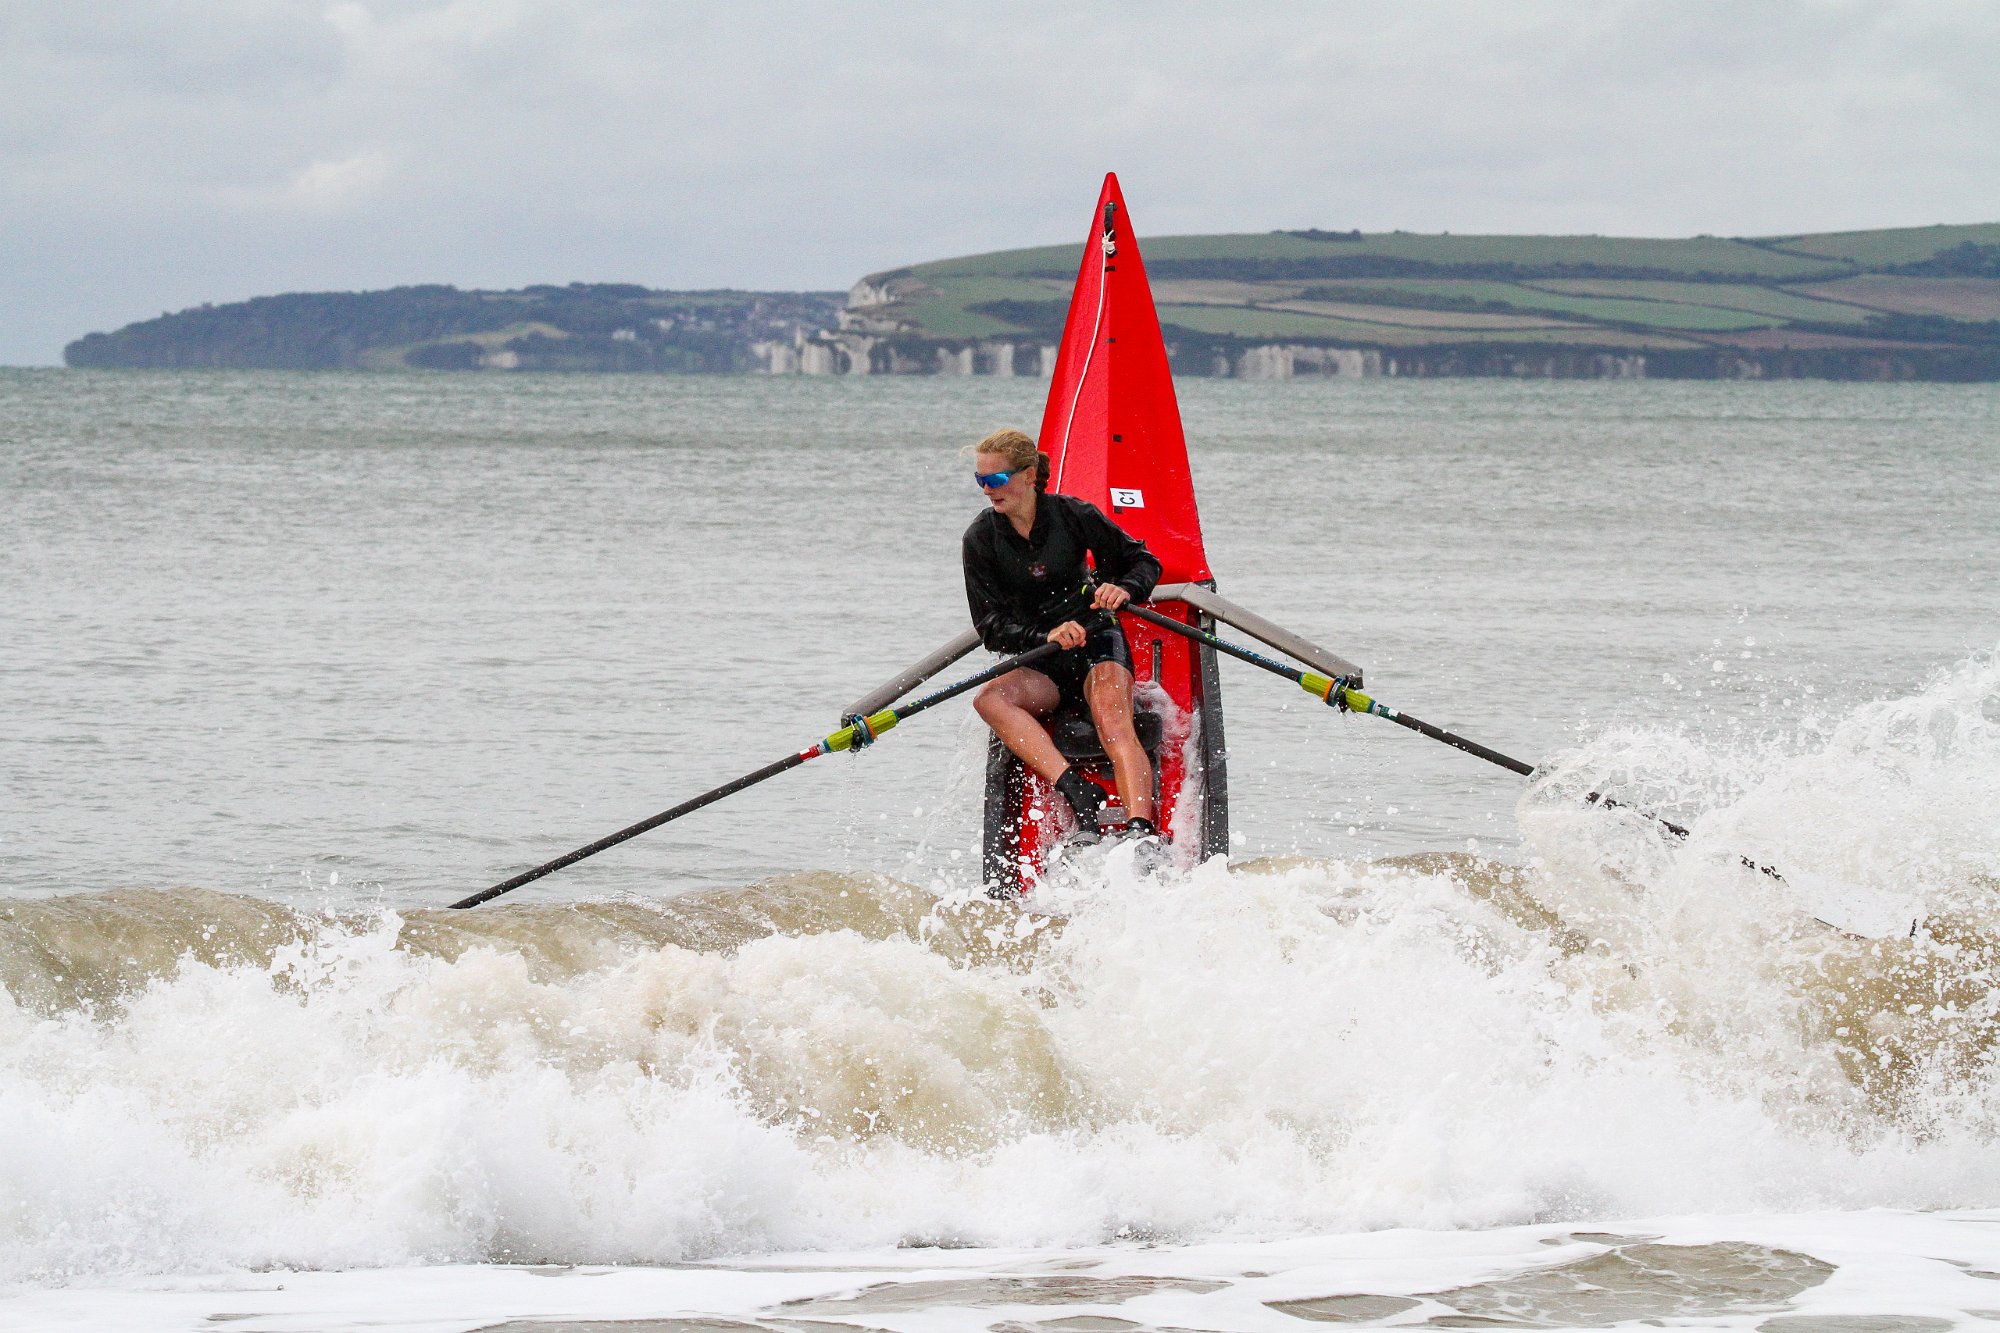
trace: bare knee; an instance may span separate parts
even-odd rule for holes
[[[975,711],[985,720],[993,724],[1008,721],[1018,714],[1025,714],[1032,718],[1043,716],[1056,705],[1055,688],[1052,683],[1024,672],[1016,671],[984,686],[974,698]]]
[[[1107,747],[1125,744],[1137,745],[1132,702],[1129,690],[1120,688],[1120,682],[1107,682],[1101,688],[1089,691],[1088,702],[1093,722],[1101,739]]]
[[[1136,749],[1139,744],[1134,723],[1129,711],[1115,712],[1110,710],[1101,713],[1093,712],[1093,719],[1100,738],[1107,749],[1131,747]]]

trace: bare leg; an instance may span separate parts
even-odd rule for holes
[[[1054,712],[1060,697],[1054,682],[1040,671],[1023,668],[1007,673],[981,689],[974,699],[975,710],[1011,752],[1046,782],[1054,783],[1068,767],[1040,719]]]
[[[1086,678],[1084,692],[1101,741],[1112,763],[1119,796],[1129,817],[1154,820],[1153,781],[1151,763],[1137,738],[1132,715],[1133,674],[1117,662],[1101,662],[1092,668]]]

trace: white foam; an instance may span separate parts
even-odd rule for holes
[[[1594,741],[1523,807],[1540,868],[1524,881],[1565,930],[1539,928],[1478,864],[1301,863],[1135,879],[1125,858],[1052,882],[1037,904],[1067,919],[1004,951],[1012,965],[957,966],[915,939],[836,932],[757,939],[728,954],[651,948],[561,970],[491,946],[446,959],[400,947],[393,915],[360,932],[331,922],[266,965],[192,962],[106,1009],[46,1014],[0,1003],[1,1280],[48,1285],[131,1274],[481,1262],[659,1263],[706,1256],[946,1241],[994,1246],[1089,1246],[1132,1235],[1188,1242],[1400,1227],[1476,1228],[1565,1219],[1763,1210],[1975,1207],[2000,1197],[1990,1011],[1908,1017],[1899,967],[1970,984],[1988,975],[1963,945],[1919,941],[1870,957],[1810,921],[1812,905],[1733,861],[1734,849],[1913,895],[1924,912],[1985,910],[1977,880],[1996,865],[1990,812],[2000,775],[1992,716],[2000,669],[1981,660],[1909,699],[1859,708],[1808,736],[1736,756],[1641,732]],[[1554,799],[1610,773],[1695,821],[1687,846],[1639,822]],[[1880,1057],[1895,1077],[1857,1082],[1854,1060]]]
[[[256,1333],[366,1329],[381,1333],[465,1333],[512,1319],[588,1326],[588,1321],[797,1318],[803,1301],[839,1303],[870,1294],[904,1293],[903,1308],[870,1308],[867,1324],[899,1333],[984,1333],[996,1324],[1088,1318],[1233,1333],[1291,1333],[1301,1321],[1271,1304],[1362,1295],[1390,1301],[1398,1323],[1421,1326],[1426,1316],[1453,1315],[1452,1292],[1479,1283],[1531,1292],[1535,1274],[1629,1243],[1693,1248],[1724,1244],[1808,1257],[1831,1270],[1819,1284],[1771,1301],[1725,1288],[1731,1272],[1707,1289],[1698,1280],[1664,1286],[1667,1297],[1709,1304],[1699,1319],[1673,1319],[1678,1326],[1781,1329],[1772,1313],[1803,1321],[1875,1320],[1845,1327],[1947,1327],[1990,1316],[2000,1258],[2000,1214],[1923,1215],[1876,1213],[1680,1217],[1620,1220],[1609,1234],[1577,1235],[1561,1225],[1446,1232],[1399,1230],[1264,1242],[1214,1242],[1175,1248],[1113,1246],[1055,1250],[887,1250],[778,1254],[696,1268],[542,1268],[441,1265],[344,1272],[286,1271],[205,1278],[127,1279],[114,1284],[17,1294],[0,1313],[0,1328],[86,1327],[108,1333],[229,1327]],[[1066,1300],[1028,1290],[1032,1285],[1067,1282],[1082,1288]],[[1148,1283],[1092,1298],[1089,1283]],[[1018,1284],[1023,1299],[1007,1301],[1006,1285]]]

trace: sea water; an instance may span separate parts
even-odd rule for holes
[[[1302,1321],[1600,1326],[1639,1319],[1781,1328],[1942,1327],[2000,1309],[2000,919],[2000,393],[1989,386],[1447,382],[1208,383],[1181,388],[1211,560],[1223,594],[1364,665],[1378,699],[1543,766],[1531,784],[1379,720],[1335,714],[1275,677],[1225,666],[1233,856],[1148,879],[1115,852],[1064,868],[1022,909],[985,902],[975,883],[981,731],[963,704],[909,722],[863,756],[830,756],[468,914],[453,899],[801,747],[835,726],[843,706],[963,625],[955,539],[979,504],[959,448],[998,424],[1036,425],[1038,382],[0,372],[0,983],[0,1325],[267,1329],[706,1319],[797,1329],[1298,1329]],[[1577,799],[1594,790],[1689,826],[1690,838]]]

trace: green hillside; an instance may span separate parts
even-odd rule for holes
[[[1866,378],[2000,379],[2000,223],[1758,238],[1648,238],[1439,235],[1311,231],[1141,238],[1145,261],[1177,371],[1224,374],[1251,347],[1273,343],[1377,352],[1413,373],[1549,373],[1551,352],[1645,354],[1647,374],[1800,374]],[[917,362],[916,343],[974,340],[1052,341],[1059,336],[1081,249],[1056,245],[923,263],[865,278],[845,324],[903,344],[902,360]]]
[[[1867,379],[2000,380],[2000,223],[1761,238],[1656,239],[1291,231],[1252,235],[1164,236],[1142,241],[1148,271],[1176,373],[1286,378],[1293,374],[1633,376],[1658,377],[1804,376]],[[626,284],[574,284],[489,292],[434,285],[355,293],[293,293],[183,311],[77,339],[64,352],[70,366],[666,373],[1039,374],[1059,340],[1081,249],[1058,245],[947,259],[869,276],[843,301],[837,293],[725,291],[667,292]]]

